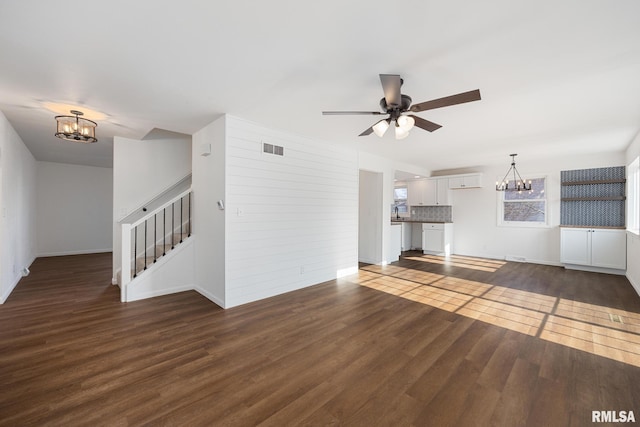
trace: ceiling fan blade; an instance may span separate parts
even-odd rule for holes
[[[388,107],[396,107],[401,105],[401,87],[402,81],[400,75],[380,74],[380,78],[384,93],[386,103]]]
[[[325,115],[382,115],[387,113],[378,112],[362,111],[323,111],[322,114]]]
[[[408,115],[411,117],[415,120],[415,126],[416,126],[427,131],[432,132],[442,127],[441,125],[435,123],[414,115]]]
[[[417,112],[449,106],[470,102],[480,100],[481,98],[479,89],[471,91],[449,96],[412,105],[409,110],[413,112]]]
[[[373,126],[371,126],[360,134],[357,136],[366,136],[371,134],[372,132],[373,134]]]

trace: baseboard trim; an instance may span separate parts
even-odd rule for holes
[[[22,275],[18,274],[17,276],[13,278],[12,283],[7,291],[0,296],[0,304],[4,304],[10,295],[23,277]],[[31,267],[36,258],[37,257],[33,257],[28,263],[27,268]]]
[[[634,280],[627,274],[626,273],[626,277],[638,295],[640,296],[640,283],[634,282]]]
[[[50,252],[41,253],[36,256],[39,257],[51,257],[60,256],[79,255],[99,253],[106,253],[114,251],[111,247],[107,249],[93,249],[74,251]]]
[[[205,290],[200,287],[197,286],[193,289],[195,290],[203,296],[222,308],[226,308],[223,300],[217,297],[209,292]]]
[[[130,296],[127,298],[127,302],[131,302],[150,298],[177,293],[194,290],[194,286],[192,284],[166,289],[160,290],[152,292],[141,293],[131,297]]]
[[[589,266],[569,264],[563,264],[566,269],[583,271],[608,274],[619,275],[626,276],[626,270],[622,270],[607,268]]]

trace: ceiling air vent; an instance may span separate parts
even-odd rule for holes
[[[274,144],[263,143],[263,152],[265,153],[277,155],[282,156],[284,155],[284,149],[282,146],[272,145]]]

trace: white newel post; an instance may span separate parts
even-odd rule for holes
[[[131,224],[121,224],[122,235],[121,242],[121,255],[122,253],[121,262],[121,302],[127,302],[127,287],[131,279]]]

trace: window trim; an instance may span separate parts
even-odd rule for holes
[[[545,174],[528,176],[527,179],[544,179],[544,198],[527,200],[505,200],[505,191],[496,191],[497,195],[497,226],[500,227],[523,228],[550,228],[550,213],[548,187],[549,176]],[[545,218],[544,222],[520,221],[504,221],[504,202],[515,203],[527,202],[529,201],[538,201],[544,202]]]
[[[393,213],[394,207],[399,205],[403,200],[404,202],[404,210],[399,211],[399,214],[408,214],[409,212],[408,199],[408,186],[405,182],[405,184],[398,185],[394,185],[394,197],[393,201],[394,201],[392,208],[392,215]],[[398,188],[403,188],[405,189],[407,193],[407,197],[403,199],[396,199],[395,196],[395,190]]]

